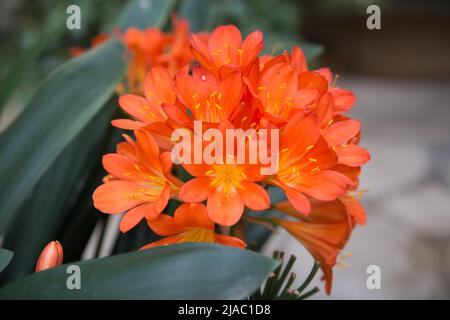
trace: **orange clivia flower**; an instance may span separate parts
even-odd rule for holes
[[[349,222],[345,206],[338,200],[327,202],[312,200],[311,212],[309,216],[299,215],[289,202],[283,202],[276,205],[277,210],[292,216],[297,220],[289,220],[278,218],[271,218],[272,222],[284,228],[306,247],[315,260],[319,262],[324,273],[325,285],[325,293],[331,294],[332,280],[333,276],[332,269],[336,262],[339,253],[348,240],[354,225]]]
[[[222,154],[222,164],[218,163],[208,164],[206,163],[196,164],[192,161],[191,164],[182,163],[183,166],[194,178],[184,183],[179,192],[178,198],[185,202],[201,202],[207,199],[207,207],[209,216],[212,221],[221,225],[228,226],[236,224],[243,214],[244,206],[257,211],[268,209],[270,204],[269,196],[266,190],[256,182],[263,180],[258,165],[252,164],[237,164],[236,155],[228,154]]]
[[[230,71],[237,70],[241,71],[244,75],[248,74],[252,66],[257,59],[259,54],[263,47],[263,34],[259,31],[255,31],[249,34],[243,42],[241,33],[235,25],[218,26],[211,34],[207,43],[202,40],[200,36],[193,34],[191,37],[191,43],[192,53],[201,65],[219,78],[227,75]]]
[[[35,272],[39,272],[48,269],[61,265],[63,261],[63,249],[61,245],[58,241],[52,241],[48,243],[42,251],[39,257],[35,268]]]
[[[167,116],[162,107],[163,103],[172,104],[176,103],[176,95],[174,89],[172,78],[167,69],[160,67],[152,67],[149,71],[146,76],[144,84],[144,91],[145,97],[134,94],[128,94],[122,95],[119,99],[119,105],[124,111],[132,116],[136,120],[122,119],[113,120],[112,124],[119,128],[132,130],[142,128],[154,122],[162,122],[166,120]]]
[[[166,237],[161,240],[150,243],[140,249],[146,249],[158,246],[179,243],[194,242],[217,243],[241,248],[245,248],[246,244],[238,238],[230,236],[217,234],[214,230],[214,222],[208,216],[207,210],[205,206],[201,204],[191,203],[185,203],[176,209],[173,217],[165,214],[161,214],[158,219],[149,221],[148,222],[149,227],[158,235]]]
[[[286,125],[282,134],[280,144],[280,155],[279,170],[275,177],[268,178],[267,182],[282,188],[291,204],[300,212],[307,214],[310,212],[310,202],[305,195],[324,201],[330,201],[335,199],[346,191],[353,184],[352,180],[340,172],[331,169],[337,164],[337,158],[336,154],[328,145],[324,139],[320,136],[320,126],[318,117],[311,113],[297,113]]]
[[[240,72],[231,72],[221,80],[217,79],[214,75],[202,68],[194,68],[191,76],[182,71],[177,74],[175,80],[175,85],[178,98],[182,105],[188,109],[192,115],[193,120],[199,120],[209,123],[218,123],[230,119],[233,113],[240,103],[244,88],[244,84]]]
[[[318,94],[318,90],[314,88],[300,88],[299,83],[298,76],[293,67],[287,63],[282,62],[268,65],[260,72],[259,79],[256,88],[251,88],[260,103],[265,116],[271,122],[276,125],[285,124],[290,117],[297,112],[305,109],[308,104],[312,103]]]
[[[333,96],[334,104],[334,112],[337,114],[348,111],[352,108],[356,101],[356,97],[352,91],[334,86],[337,78],[333,79],[332,71],[328,68],[322,68],[311,72],[308,67],[305,55],[299,47],[294,47],[291,54],[285,53],[284,55],[286,60],[294,67],[298,74],[305,73],[304,81],[311,83],[311,80],[315,77],[314,86],[324,89],[324,85],[327,91]],[[318,77],[319,75],[323,77]]]
[[[126,211],[120,223],[120,231],[126,232],[135,226],[143,219],[156,219],[166,206],[170,197],[176,193],[181,182],[170,173],[172,165],[169,152],[159,153],[159,147],[151,134],[144,130],[135,130],[136,142],[127,137],[127,143],[119,145],[117,153],[106,154],[103,158],[103,165],[109,175],[104,184],[98,187],[93,194],[94,206],[99,210],[105,213],[116,214]]]

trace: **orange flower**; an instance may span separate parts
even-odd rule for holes
[[[192,76],[190,76],[184,72],[180,72],[176,75],[175,84],[177,95],[179,100],[190,112],[194,120],[200,120],[204,122],[217,123],[229,119],[240,103],[244,88],[244,84],[239,72],[232,72],[219,81],[214,75],[202,68],[194,68]],[[184,121],[179,118],[174,118],[175,121]]]
[[[165,152],[160,155],[158,146],[151,134],[143,130],[135,130],[136,142],[127,137],[127,142],[118,146],[117,153],[108,154],[103,157],[103,166],[110,175],[103,185],[99,186],[93,194],[94,206],[103,213],[115,214],[127,211],[120,222],[120,231],[126,232],[135,226],[143,219],[156,219],[165,207],[170,197],[177,192],[180,181],[171,175],[170,171],[172,166],[169,152]]]
[[[39,257],[35,268],[35,272],[39,272],[48,269],[61,265],[63,261],[63,249],[61,245],[58,241],[52,241],[48,243],[41,253]]]
[[[283,189],[288,199],[295,208],[300,212],[307,214],[310,212],[310,202],[305,195],[324,201],[330,201],[335,199],[346,191],[353,184],[352,180],[343,174],[331,169],[337,164],[337,157],[334,151],[328,146],[326,142],[320,135],[320,131],[319,120],[317,116],[311,113],[297,113],[286,125],[282,134],[280,144],[280,159],[279,170],[275,177],[270,177],[267,182],[278,186]]]
[[[295,209],[291,206],[289,202],[283,202],[276,205],[278,210],[296,218],[296,220],[288,220],[277,218],[271,218],[272,222],[279,225],[285,229],[304,245],[314,258],[315,260],[319,262],[324,273],[325,285],[325,290],[327,294],[331,294],[332,280],[333,276],[332,269],[336,262],[337,256],[348,240],[354,225],[349,223],[345,207],[342,203],[338,201],[324,202],[312,200],[311,214],[306,217],[297,213]]]
[[[161,236],[168,236],[161,240],[148,244],[140,249],[146,249],[158,246],[178,243],[195,242],[218,243],[241,248],[245,248],[246,244],[238,238],[214,233],[214,222],[208,216],[207,210],[205,206],[201,204],[189,203],[184,203],[176,210],[173,217],[162,213],[157,220],[148,221],[149,227],[157,234]]]
[[[261,72],[259,76],[259,81],[256,88],[250,88],[254,94],[258,99],[261,104],[265,116],[271,122],[277,125],[284,124],[296,112],[302,110],[315,99],[318,94],[318,90],[314,88],[300,88],[299,83],[298,76],[293,67],[287,63],[281,62],[273,64],[267,64]]]
[[[298,74],[304,73],[308,75],[308,77],[315,77],[316,81],[315,86],[323,88],[324,84],[333,97],[334,103],[334,112],[337,113],[347,112],[352,108],[356,100],[354,93],[349,90],[340,88],[335,86],[336,78],[333,82],[333,76],[329,68],[323,68],[319,69],[314,72],[308,72],[309,70],[305,56],[302,50],[298,47],[293,47],[291,55],[287,53],[284,54],[285,58],[295,69]],[[318,77],[315,73],[323,77],[324,79]]]
[[[168,118],[162,107],[162,103],[174,104],[176,101],[176,95],[174,89],[172,78],[169,73],[168,70],[162,67],[153,67],[147,74],[144,84],[144,91],[145,97],[133,94],[122,95],[119,99],[119,104],[122,109],[137,120],[121,119],[111,121],[115,127],[126,129],[136,129],[144,127],[151,123],[164,121]]]
[[[238,222],[243,213],[244,206],[257,211],[269,209],[270,199],[266,190],[256,182],[262,180],[259,170],[259,166],[255,165],[248,165],[228,164],[224,156],[223,164],[183,164],[183,166],[194,178],[185,183],[180,189],[179,194],[179,199],[185,202],[201,202],[207,199],[207,204],[208,214],[211,220],[221,225],[230,226]],[[227,156],[235,159],[232,154]]]
[[[240,30],[233,25],[218,26],[210,35],[208,43],[206,43],[197,35],[191,35],[191,46],[192,52],[195,57],[202,66],[219,78],[226,76],[230,71],[239,70],[246,76],[251,68],[263,46],[263,34],[259,31],[255,31],[250,34],[242,42],[242,36]]]

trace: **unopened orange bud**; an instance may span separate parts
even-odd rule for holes
[[[63,249],[61,245],[58,241],[52,241],[48,243],[41,253],[38,260],[36,265],[35,272],[37,272],[52,268],[61,265],[63,260]]]

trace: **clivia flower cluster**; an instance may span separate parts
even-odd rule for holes
[[[365,224],[365,212],[359,202],[358,179],[361,168],[370,158],[369,152],[359,146],[361,123],[347,115],[355,103],[355,96],[351,91],[337,87],[330,69],[309,70],[303,51],[298,46],[277,56],[261,55],[264,34],[256,30],[244,38],[234,25],[219,26],[210,34],[190,34],[188,22],[176,18],[173,34],[166,34],[154,28],[146,30],[128,29],[122,37],[131,58],[124,93],[120,96],[119,106],[131,117],[113,120],[112,125],[130,131],[117,146],[116,152],[103,156],[103,165],[108,174],[93,195],[95,207],[106,214],[124,214],[120,224],[121,232],[127,232],[143,220],[163,239],[147,244],[145,248],[184,242],[199,242],[218,243],[245,248],[244,239],[218,232],[240,224],[247,218],[249,222],[277,225],[285,229],[303,244],[321,265],[326,283],[326,292],[330,294],[333,268],[340,251],[347,241],[355,224]],[[257,133],[273,128],[279,131],[278,170],[270,175],[261,175],[261,163],[230,163],[224,158],[237,156],[233,154],[220,154],[224,161],[217,163],[173,163],[172,152],[176,144],[171,137],[174,130],[180,129],[193,134],[195,121],[201,121],[204,128],[253,130]],[[280,188],[286,196],[286,201],[271,204],[268,188]],[[260,214],[250,217],[249,211],[279,210],[284,217]],[[170,200],[182,202],[173,214],[165,211]]]

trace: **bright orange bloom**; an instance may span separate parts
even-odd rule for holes
[[[233,25],[218,26],[210,35],[208,43],[206,43],[197,35],[191,35],[191,43],[192,53],[201,65],[212,73],[218,78],[222,78],[227,75],[230,71],[239,70],[245,75],[249,72],[253,64],[257,60],[259,52],[263,49],[263,34],[259,31],[255,31],[250,34],[242,42],[242,36],[240,30]]]
[[[116,153],[108,154],[103,157],[103,166],[110,175],[103,185],[99,186],[93,194],[94,206],[103,213],[115,214],[127,211],[120,222],[120,231],[126,232],[135,226],[143,219],[156,219],[168,203],[169,198],[177,192],[180,181],[171,175],[172,164],[169,152],[165,152],[160,155],[158,146],[151,134],[143,130],[135,130],[136,142],[127,137],[127,142],[119,145]]]
[[[325,285],[325,290],[327,294],[331,294],[332,281],[333,275],[332,268],[336,263],[337,256],[348,240],[354,225],[348,222],[348,218],[345,207],[338,201],[325,202],[317,201],[312,201],[311,213],[307,216],[299,215],[293,207],[287,202],[280,203],[275,207],[280,211],[288,214],[298,219],[296,220],[288,220],[277,218],[272,218],[272,222],[276,223],[285,229],[304,245],[314,258],[315,260],[319,262],[324,273]]]
[[[304,110],[308,104],[310,104],[315,99],[319,92],[316,88],[300,88],[298,76],[293,67],[287,63],[282,62],[268,65],[260,72],[259,81],[256,88],[250,88],[258,99],[264,112],[264,116],[272,123],[277,125],[284,124],[296,112]]]
[[[246,244],[238,238],[214,233],[214,222],[208,216],[207,210],[205,206],[201,204],[189,203],[184,203],[176,210],[173,217],[162,213],[157,220],[148,221],[149,227],[157,234],[161,236],[168,236],[161,240],[148,244],[140,249],[146,249],[158,246],[178,243],[195,242],[218,243],[241,248],[245,248]]]
[[[58,241],[52,241],[46,245],[46,246],[42,251],[39,257],[35,268],[35,272],[39,272],[48,269],[61,265],[63,261],[63,249],[61,245]]]
[[[310,202],[305,195],[324,201],[330,201],[335,199],[346,191],[353,184],[352,180],[343,174],[332,169],[337,163],[337,157],[335,153],[320,135],[320,127],[318,117],[311,113],[299,113],[293,117],[284,128],[280,143],[280,159],[279,170],[275,177],[270,177],[267,182],[276,185],[283,189],[288,199],[298,211],[307,214],[310,212]]]
[[[119,104],[122,109],[137,120],[122,119],[114,120],[113,119],[112,124],[117,127],[125,129],[138,129],[146,126],[151,123],[164,121],[168,118],[162,107],[162,103],[173,104],[176,102],[176,95],[174,89],[172,78],[167,69],[160,67],[153,67],[147,74],[144,84],[144,91],[145,97],[133,94],[122,95],[119,100]]]
[[[210,219],[221,225],[230,226],[238,222],[243,213],[244,206],[257,211],[268,209],[270,202],[269,196],[266,190],[256,182],[262,180],[259,171],[259,166],[251,165],[226,164],[226,159],[223,164],[183,164],[183,167],[195,178],[183,184],[179,192],[179,199],[185,202],[201,202],[207,199],[207,208]]]
[[[176,75],[175,84],[177,95],[180,102],[189,110],[192,115],[193,120],[199,120],[209,123],[218,123],[224,120],[228,120],[241,102],[244,86],[241,76],[239,72],[231,72],[220,81],[214,75],[202,68],[195,68],[191,77],[184,72],[180,72]],[[176,118],[173,120],[180,120]]]

